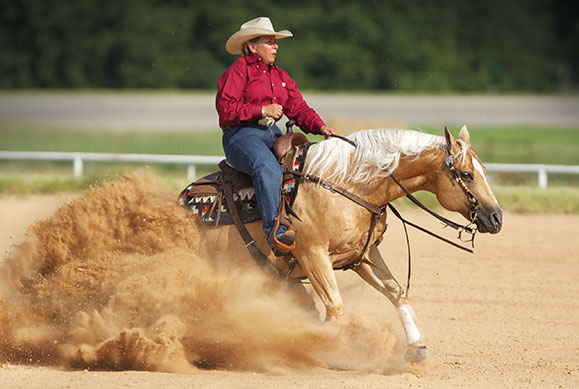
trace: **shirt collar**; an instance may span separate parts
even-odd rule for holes
[[[247,62],[247,64],[253,64],[257,62],[263,62],[260,56],[254,53],[250,53],[249,55],[245,56],[245,58]],[[275,63],[269,66],[275,67]]]
[[[248,64],[252,64],[258,61],[260,58],[257,54],[253,53],[248,54],[250,55],[245,56],[245,58]]]

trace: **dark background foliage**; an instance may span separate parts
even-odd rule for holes
[[[225,40],[244,22],[258,16],[270,16],[276,29],[290,29],[295,38],[281,40],[278,61],[304,89],[423,92],[564,92],[577,90],[579,83],[579,20],[576,0],[489,0],[481,1],[447,0],[356,0],[206,0],[0,0],[0,88],[161,88],[214,89],[219,76],[235,58],[224,51]]]

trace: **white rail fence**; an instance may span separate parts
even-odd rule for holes
[[[15,151],[0,151],[0,160],[73,161],[73,176],[78,179],[83,177],[84,161],[97,162],[134,162],[168,164],[182,164],[187,165],[187,178],[192,181],[196,175],[196,165],[216,165],[225,157],[221,156],[175,155],[142,154],[85,153],[81,152],[37,152]],[[537,183],[539,187],[544,188],[548,187],[548,174],[579,174],[579,166],[536,164],[516,164],[486,163],[487,172],[528,173],[536,173],[538,177]]]
[[[65,152],[34,152],[12,151],[0,151],[0,160],[21,160],[44,161],[73,161],[73,176],[78,179],[82,178],[84,170],[84,162],[135,162],[148,163],[171,164],[183,164],[188,166],[187,171],[187,175],[188,179],[194,179],[196,175],[196,165],[216,165],[225,157],[221,156],[172,155],[148,154],[125,154],[103,153]]]
[[[548,173],[559,174],[579,174],[579,166],[569,165],[530,164],[513,164],[491,163],[486,163],[485,166],[488,172],[497,172],[520,173],[537,173],[537,183],[540,188],[547,188],[548,184]]]

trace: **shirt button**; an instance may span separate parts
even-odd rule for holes
[[[276,100],[276,97],[274,97],[273,100]]]

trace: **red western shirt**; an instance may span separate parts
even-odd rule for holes
[[[289,77],[288,73],[274,64],[267,66],[258,55],[253,53],[237,60],[222,74],[218,82],[218,89],[216,99],[216,108],[219,115],[219,127],[231,126],[247,122],[255,122],[262,118],[262,106],[275,103],[283,106],[283,113],[290,119],[295,120],[297,125],[305,132],[320,133],[320,128],[326,124],[313,109],[308,106],[300,92],[295,81]]]

